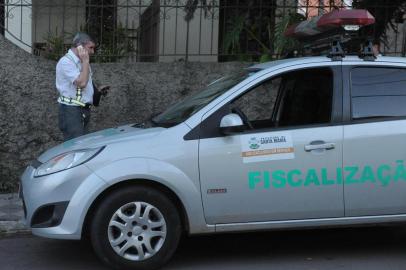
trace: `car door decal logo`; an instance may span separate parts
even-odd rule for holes
[[[295,158],[293,143],[291,134],[288,132],[273,132],[271,133],[264,133],[257,136],[250,135],[250,134],[241,136],[241,149],[242,147],[241,155],[244,163],[256,162],[272,160],[293,159]]]
[[[252,137],[251,139],[250,137],[249,144],[249,148],[254,150],[259,148],[260,147],[259,143],[260,144],[256,137]]]

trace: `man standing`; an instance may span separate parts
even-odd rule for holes
[[[72,46],[68,53],[59,60],[56,67],[56,87],[60,95],[58,99],[59,107],[59,127],[63,134],[65,141],[86,134],[88,125],[90,118],[90,108],[93,104],[98,105],[101,92],[104,96],[109,87],[107,86],[103,87],[98,90],[94,87],[89,60],[90,55],[94,54],[95,47],[95,43],[90,36],[84,33],[77,33],[74,38]]]

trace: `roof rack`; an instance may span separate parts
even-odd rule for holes
[[[376,56],[374,50],[374,46],[371,38],[367,37],[366,38],[360,37],[353,37],[351,38],[342,36],[341,38],[336,38],[330,42],[329,46],[330,52],[326,55],[333,60],[331,61],[340,61],[347,55],[356,55],[365,61],[376,61]]]
[[[368,40],[367,40],[365,44],[363,44],[362,50],[360,55],[359,57],[366,61],[375,61],[376,57],[375,53],[374,52],[372,41],[370,39]]]
[[[303,43],[304,55],[307,52],[313,55],[327,54],[333,61],[340,61],[348,54],[352,54],[357,55],[366,61],[372,61],[376,60],[371,39],[362,37],[359,30],[363,27],[374,23],[375,19],[367,10],[349,9],[336,10],[300,23],[292,26],[285,32],[285,35],[292,37]]]
[[[328,53],[328,57],[332,59],[332,61],[341,61],[344,56],[345,58],[345,53],[343,49],[339,40],[335,41],[333,41],[331,46],[331,50],[329,54]]]

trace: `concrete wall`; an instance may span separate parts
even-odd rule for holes
[[[55,62],[37,57],[25,52],[0,36],[0,92],[3,96],[0,100],[0,191],[16,188],[18,179],[22,172],[24,167],[46,149],[61,142],[62,136],[57,127],[57,93],[54,86],[55,70]],[[243,63],[113,63],[92,65],[96,81],[110,84],[112,88],[108,97],[102,101],[101,107],[93,110],[90,129],[93,131],[122,124],[140,122],[163,110],[168,106],[190,93],[197,91],[206,84],[223,75],[248,65]]]

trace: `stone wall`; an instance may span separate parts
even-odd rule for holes
[[[57,93],[54,86],[55,74],[55,62],[31,55],[20,49],[7,41],[0,34],[0,92],[2,96],[0,100],[0,192],[16,189],[19,177],[22,173],[25,166],[46,149],[61,142],[63,137],[58,128],[57,117]],[[112,85],[109,95],[103,99],[100,107],[93,109],[90,130],[93,131],[122,124],[141,122],[162,111],[170,104],[193,92],[197,91],[206,84],[223,75],[249,65],[245,63],[133,63],[117,63],[93,64],[94,77],[97,82]]]

